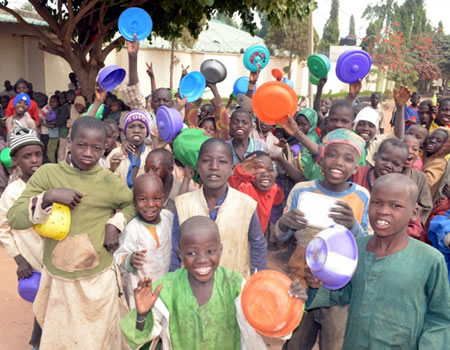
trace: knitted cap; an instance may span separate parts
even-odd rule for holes
[[[30,104],[31,104],[29,95],[25,93],[21,93],[17,95],[16,95],[13,101],[13,106],[15,107],[16,104],[20,101],[25,101],[27,104],[28,108],[30,108]]]
[[[137,110],[133,110],[126,114],[125,119],[124,117],[123,133],[126,134],[126,130],[130,123],[134,122],[135,121],[140,121],[145,124],[147,131],[146,136],[148,136],[150,131],[150,127],[149,120],[148,116],[144,112]]]
[[[14,128],[14,132],[10,136],[9,145],[10,143],[10,155],[12,156],[20,149],[26,146],[33,145],[38,145],[44,147],[42,143],[39,139],[34,131],[29,129],[23,128],[15,121]]]

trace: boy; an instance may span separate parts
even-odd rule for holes
[[[20,127],[30,129],[37,132],[36,124],[27,112],[30,106],[30,98],[26,93],[22,93],[17,95],[14,99],[13,103],[15,114],[11,117],[6,120],[7,134],[9,138],[13,134],[14,130],[14,126],[17,122]]]
[[[437,250],[409,237],[406,232],[409,220],[417,216],[417,188],[413,181],[401,174],[389,174],[376,180],[372,191],[369,209],[369,219],[375,235],[357,239],[359,255],[357,269],[350,283],[341,290],[333,291],[321,287],[314,299],[310,301],[309,309],[334,305],[350,305],[343,349],[349,350],[372,349],[446,349],[450,341],[450,295],[444,258]],[[308,284],[315,289],[320,285],[314,277],[308,274]],[[416,263],[420,256],[420,264]]]
[[[136,309],[131,311],[121,323],[122,330],[133,349],[161,337],[163,348],[167,350],[195,349],[210,350],[236,350],[240,349],[259,350],[264,349],[265,345],[261,337],[248,323],[243,315],[240,303],[240,296],[244,282],[242,276],[219,265],[223,249],[219,227],[210,219],[203,216],[194,216],[185,221],[180,228],[180,248],[178,252],[183,262],[184,267],[167,275],[152,285],[152,278],[146,278],[140,281],[138,287],[135,291]],[[297,281],[293,281],[289,294],[304,299],[306,294]],[[297,293],[302,290],[302,294]]]
[[[232,152],[230,146],[224,140],[217,138],[210,138],[202,144],[198,157],[197,172],[200,178],[202,185],[201,189],[178,196],[175,200],[176,210],[174,214],[174,221],[172,233],[172,253],[170,271],[174,271],[181,266],[181,261],[178,255],[179,241],[179,226],[190,217],[198,215],[209,217],[217,223],[224,246],[224,250],[222,258],[222,266],[238,272],[246,279],[252,271],[266,269],[266,262],[267,248],[256,211],[257,203],[250,197],[228,186],[228,181],[234,170]]]
[[[429,130],[431,132],[435,130],[436,128],[441,127],[450,128],[450,98],[446,98],[439,101],[439,105],[438,110],[436,117],[436,118],[431,124]]]
[[[60,203],[71,207],[71,223],[69,233],[64,240],[60,241],[44,238],[43,267],[39,291],[33,304],[33,311],[43,331],[40,346],[40,350],[77,348],[82,349],[120,349],[119,317],[120,273],[115,266],[111,252],[118,248],[118,237],[128,220],[135,216],[131,192],[114,174],[101,168],[97,163],[104,151],[106,139],[106,132],[103,124],[99,119],[86,117],[77,119],[72,126],[71,141],[71,152],[68,159],[57,164],[47,164],[40,167],[30,179],[24,192],[8,212],[8,221],[12,229],[25,230],[36,224],[45,223],[53,207],[53,203]],[[112,213],[117,210],[121,211],[111,217]]]
[[[164,197],[162,180],[156,175],[151,173],[138,176],[133,187],[134,201],[138,216],[128,223],[120,239],[120,245],[114,256],[116,263],[126,270],[125,277],[125,286],[128,303],[132,309],[135,307],[133,295],[133,290],[138,286],[138,282],[141,276],[150,276],[157,281],[168,272],[170,260],[171,242],[171,234],[173,214],[167,210],[163,209]]]
[[[8,211],[26,188],[26,184],[35,171],[42,165],[43,159],[43,144],[38,138],[35,132],[27,129],[16,129],[10,140],[11,156],[15,165],[20,171],[20,178],[12,182],[7,186],[0,199],[0,241],[3,246],[10,257],[14,258],[17,265],[17,278],[24,279],[30,276],[33,271],[42,271],[43,240],[36,231],[32,228],[24,230],[16,230],[11,228],[8,223],[7,216]],[[39,348],[41,329],[35,320],[30,343],[34,348]]]
[[[303,192],[312,192],[322,194],[339,199],[335,207],[331,208],[329,216],[338,224],[345,226],[357,237],[366,235],[368,231],[368,223],[367,212],[370,195],[366,189],[352,182],[346,182],[357,169],[357,162],[364,148],[364,140],[351,131],[344,129],[337,129],[327,135],[327,142],[320,162],[324,173],[324,179],[298,183],[290,192],[284,214],[277,223],[275,233],[278,240],[285,241],[294,234],[297,239],[297,247],[289,262],[292,273],[306,286],[304,270],[306,265],[305,255],[306,247],[309,242],[320,230],[309,226],[302,212],[298,208],[299,195]],[[316,309],[304,315],[300,324],[288,345],[288,349],[312,349],[316,341],[317,334],[320,328],[320,347],[324,350],[341,349],[344,335],[347,312],[345,308],[338,307],[326,309]]]
[[[47,122],[48,121],[42,122],[44,126],[48,125],[48,134],[49,138],[47,148],[47,157],[50,163],[57,163],[57,151],[59,139],[59,129],[56,125],[56,121],[58,119],[59,109],[59,100],[57,95],[50,96],[49,105],[51,109],[50,113],[54,113],[56,117],[55,121]]]
[[[384,134],[385,122],[384,117],[384,113],[381,107],[380,106],[380,93],[376,92],[372,94],[370,99],[371,103],[371,107],[377,112],[379,116],[378,121],[379,119],[379,123],[378,128],[379,134]]]

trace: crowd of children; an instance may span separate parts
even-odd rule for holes
[[[152,65],[146,65],[153,87],[148,99],[141,93],[137,71],[139,42],[127,42],[129,80],[115,96],[98,86],[90,104],[84,95],[76,75],[71,73],[68,92],[57,91],[50,97],[34,92],[30,83],[20,78],[13,87],[8,80],[1,96],[2,127],[0,148],[9,147],[13,164],[0,164],[0,241],[17,265],[17,278],[27,278],[34,271],[41,272],[40,287],[32,307],[35,319],[30,344],[37,349],[246,349],[264,349],[265,341],[243,317],[240,295],[245,281],[252,273],[271,267],[268,249],[284,249],[284,254],[271,257],[286,260],[293,281],[288,295],[307,301],[307,311],[298,327],[284,345],[284,349],[309,350],[318,342],[320,349],[444,349],[450,341],[450,296],[448,274],[443,255],[432,247],[426,231],[433,217],[450,210],[450,99],[442,97],[437,106],[420,102],[420,98],[404,86],[394,89],[395,113],[392,133],[386,129],[380,93],[371,94],[370,105],[362,106],[358,99],[362,81],[350,84],[348,99],[336,101],[321,97],[327,79],[320,80],[313,108],[302,108],[285,123],[270,126],[258,120],[249,103],[258,74],[250,73],[248,94],[225,106],[215,84],[207,83],[214,96],[210,103],[189,103],[156,84]],[[357,240],[360,260],[351,283],[336,292],[326,289],[310,272],[305,261],[306,246],[321,229],[312,224],[301,209],[315,204],[314,196],[328,196],[335,200],[324,216],[349,230]],[[176,108],[184,117],[185,128],[177,141],[184,154],[160,138],[154,115],[161,106]],[[60,241],[40,237],[32,226],[46,222],[56,202],[69,206],[72,217],[68,236]],[[189,127],[203,130],[201,144],[181,143]],[[417,118],[410,117],[409,110],[416,111]]]

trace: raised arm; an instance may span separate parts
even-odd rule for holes
[[[314,110],[318,113],[319,122],[319,126],[322,121],[323,121],[324,117],[323,113],[321,111],[321,98],[323,90],[323,88],[328,80],[325,78],[322,79],[320,79],[318,84],[317,86],[317,90],[313,105]]]
[[[150,78],[151,84],[151,89],[152,95],[156,88],[156,83],[153,70],[152,63],[150,63],[150,66],[147,62],[146,64],[147,68],[147,71],[146,71]]]
[[[362,86],[361,78],[357,82],[349,84],[349,92],[347,98],[348,101],[353,105],[354,102],[358,96]]]
[[[294,137],[305,147],[309,150],[313,157],[314,157],[318,155],[320,150],[319,145],[314,142],[307,137],[298,127],[298,126],[296,122],[293,118],[289,117],[288,116],[288,121],[287,123],[279,124],[288,134]]]
[[[394,86],[393,93],[396,106],[396,115],[394,127],[394,133],[397,138],[401,140],[404,138],[405,124],[404,116],[405,106],[408,100],[410,99],[411,93],[408,87],[401,85],[398,91]]]

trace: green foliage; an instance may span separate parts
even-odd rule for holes
[[[323,35],[318,47],[319,52],[329,56],[329,49],[330,45],[338,45],[340,36],[339,31],[338,15],[339,11],[339,0],[332,0],[331,10],[330,12],[330,16],[326,23],[323,31]]]
[[[349,36],[351,36],[356,37],[355,26],[355,19],[353,13],[350,18],[349,29]]]
[[[220,12],[218,12],[215,17],[215,19],[233,27],[237,28],[239,27],[237,24],[233,19],[233,18]]]
[[[258,37],[265,38],[271,26],[266,14],[262,13],[257,14],[259,15],[261,23],[261,27],[257,32],[256,34]]]

